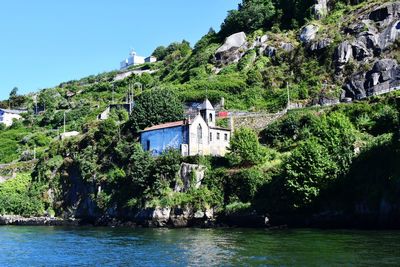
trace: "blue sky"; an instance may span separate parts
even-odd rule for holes
[[[212,27],[217,30],[229,10],[236,8],[240,0],[167,0],[117,0],[113,1],[99,0],[70,0],[66,1],[44,0],[29,1],[23,0],[0,0],[0,99],[6,99],[14,86],[18,86],[20,94],[55,86],[62,82],[81,78],[89,75],[117,69],[120,61],[127,57],[131,48],[135,49],[139,55],[148,56],[158,45],[167,45],[174,41],[188,40],[192,45]]]

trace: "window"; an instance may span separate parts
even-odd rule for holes
[[[212,122],[213,120],[213,116],[211,112],[209,115],[209,121]]]
[[[220,140],[220,133],[217,133],[217,140]]]
[[[202,126],[199,124],[197,128],[197,133],[198,143],[201,143],[202,141]]]
[[[210,133],[210,135],[209,140],[212,141],[212,133]]]
[[[224,136],[224,140],[227,141],[228,141],[228,134],[225,133]]]
[[[147,140],[146,145],[146,150],[149,151],[150,151],[150,140]]]

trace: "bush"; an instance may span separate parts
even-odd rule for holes
[[[236,130],[231,139],[228,157],[230,161],[233,165],[248,166],[263,164],[267,159],[267,149],[259,144],[258,138],[255,132],[250,129],[246,128],[243,128]]]
[[[154,160],[152,156],[148,152],[143,150],[139,143],[134,144],[131,156],[129,160],[129,164],[126,172],[131,186],[130,191],[135,196],[139,196],[143,194],[145,189],[152,187],[154,181],[154,177],[150,174],[152,174],[154,164]]]
[[[4,183],[0,184],[0,214],[12,214],[26,216],[40,216],[44,214],[45,208],[45,204],[42,199],[41,190],[39,183],[35,185],[31,183],[31,178],[30,174],[25,173],[23,174],[18,174],[16,178],[8,180]]]
[[[245,202],[252,201],[258,190],[264,183],[268,181],[268,179],[261,169],[254,168],[250,168],[248,169],[244,169],[230,177],[228,187],[230,188],[231,194],[230,198],[237,197],[240,201]]]
[[[243,212],[249,211],[251,207],[251,203],[247,202],[248,203],[238,202],[234,202],[229,204],[225,206],[225,212],[227,215],[240,213]]]
[[[161,156],[156,159],[155,163],[157,167],[155,171],[156,180],[159,181],[161,180],[167,182],[171,186],[173,186],[176,179],[181,166],[182,158],[179,150],[171,149],[167,149],[169,150],[164,151]]]
[[[319,194],[321,189],[327,186],[328,181],[334,180],[337,166],[330,158],[328,150],[323,146],[319,144],[317,140],[313,138],[301,143],[285,161],[283,164],[284,176],[286,179],[285,186],[290,197],[294,208],[304,207],[311,203]]]

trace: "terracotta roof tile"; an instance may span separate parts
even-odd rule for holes
[[[143,132],[157,130],[161,129],[168,128],[176,127],[184,125],[184,121],[182,119],[181,121],[171,122],[166,123],[152,126],[144,129],[144,130],[140,131]]]

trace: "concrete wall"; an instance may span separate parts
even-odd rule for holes
[[[152,63],[157,62],[157,58],[156,58],[152,56],[145,58],[145,62],[150,63]]]
[[[169,148],[176,149],[181,151],[181,145],[187,142],[187,126],[179,126],[175,127],[167,128],[145,132],[142,131],[140,140],[142,148],[147,151],[148,149],[148,141],[151,148],[149,150],[154,156],[161,155],[163,151],[167,150]]]
[[[135,55],[134,56],[130,56],[128,59],[128,66],[132,65],[136,65],[145,63],[145,61],[144,57],[139,56]]]
[[[229,146],[230,138],[230,131],[226,130],[209,128],[201,116],[196,116],[192,122],[189,128],[189,155],[191,156],[200,154],[201,155],[205,155],[224,156],[226,153]],[[202,131],[202,137],[199,141],[198,134],[198,127],[200,124]],[[225,142],[225,134],[227,134],[227,139]],[[210,140],[210,133],[213,136]],[[219,134],[220,138],[218,140],[217,135]]]
[[[189,154],[190,156],[197,155],[209,155],[210,153],[208,135],[209,137],[209,129],[203,118],[199,115],[194,118],[194,119],[189,127]],[[202,131],[202,138],[198,138],[198,127],[200,124]]]
[[[209,135],[210,154],[214,156],[223,156],[228,152],[228,148],[230,143],[231,134],[230,131],[226,130],[218,129],[210,129]]]

